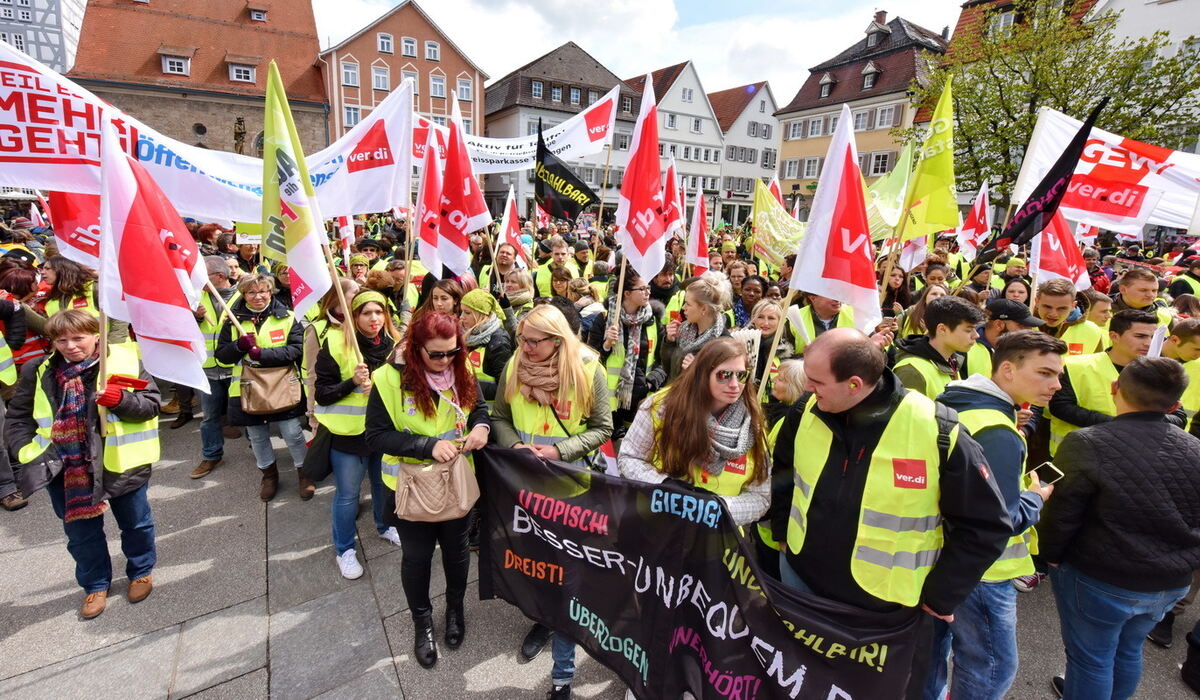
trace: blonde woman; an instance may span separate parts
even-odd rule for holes
[[[731,306],[732,292],[729,281],[722,274],[709,271],[694,280],[686,287],[682,309],[684,320],[676,320],[668,323],[665,330],[666,340],[661,346],[661,362],[666,367],[669,381],[674,380],[690,363],[693,357],[710,341],[729,334],[728,320],[723,312]]]
[[[518,322],[532,309],[535,290],[533,278],[527,270],[517,269],[508,274],[505,279],[504,291],[513,313]]]

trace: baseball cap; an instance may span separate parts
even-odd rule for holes
[[[990,320],[1002,320],[1013,321],[1027,327],[1040,327],[1044,325],[1045,321],[1035,318],[1031,313],[1029,308],[1022,303],[1008,299],[997,299],[987,303],[987,310]]]

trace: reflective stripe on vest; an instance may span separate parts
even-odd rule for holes
[[[461,438],[465,426],[459,427],[457,414],[450,402],[443,400],[438,401],[435,414],[427,418],[418,407],[413,396],[403,391],[401,373],[390,364],[385,364],[372,372],[373,391],[377,392],[391,420],[393,426],[397,431],[445,440],[456,440]],[[382,481],[391,490],[396,491],[400,463],[420,464],[429,461],[396,456],[385,453],[382,458]]]
[[[199,327],[204,337],[207,355],[202,367],[207,368],[218,367],[231,367],[231,365],[216,361],[215,352],[218,342],[218,336],[224,320],[224,316],[219,307],[212,299],[211,292],[205,291],[201,296],[201,304],[206,312],[205,318],[199,321]],[[236,291],[226,303],[230,307],[241,298],[241,294]]]
[[[896,362],[893,371],[898,370],[903,367],[911,367],[919,373],[924,381],[924,388],[922,393],[930,399],[934,399],[945,391],[946,387],[952,378],[943,372],[930,360],[910,355]],[[914,391],[915,387],[906,387]]]
[[[1110,416],[1116,416],[1115,404],[1111,392],[1111,384],[1118,379],[1118,372],[1106,352],[1065,357],[1064,366],[1075,394],[1077,404],[1082,408],[1100,412]],[[1066,436],[1080,427],[1052,415],[1047,407],[1046,413],[1050,416],[1050,450],[1051,456],[1055,455],[1059,446]]]
[[[867,470],[850,570],[857,584],[874,597],[911,607],[919,603],[924,581],[939,556],[943,541],[939,499],[940,454],[937,443],[938,431],[934,402],[917,392],[907,391],[885,428],[868,464],[859,466]],[[807,527],[807,510],[832,448],[833,434],[814,412],[815,398],[808,405],[795,434],[795,477],[787,536],[788,551],[795,553],[802,551]],[[951,450],[958,437],[957,429],[950,434]]]
[[[145,421],[124,421],[109,410],[107,414],[106,435],[103,439],[103,467],[106,471],[120,473],[158,461],[160,454],[160,445],[158,437],[158,417]],[[33,412],[36,428],[33,440],[19,450],[18,458],[21,463],[28,463],[38,458],[52,443],[52,429],[55,408],[51,404],[42,384],[49,363],[49,359],[39,366],[35,377]],[[136,346],[130,343],[109,345],[105,380],[114,375],[137,377],[141,374]]]
[[[295,322],[295,318],[292,312],[288,311],[284,317],[267,316],[255,333],[257,346],[262,349],[286,346],[291,327]],[[241,380],[243,363],[249,360],[248,355],[233,366],[233,380],[230,385],[229,394],[230,398],[239,398],[241,394]],[[247,321],[242,323],[243,328],[251,324]]]
[[[1031,527],[1020,534],[1010,538],[1005,549],[997,560],[983,574],[982,581],[1006,581],[1021,576],[1033,574],[1035,570],[1030,554],[1037,552],[1035,528]],[[973,436],[985,429],[994,427],[1008,430],[1019,437],[1024,445],[1026,441],[1024,435],[1018,430],[1014,419],[995,409],[970,409],[959,412],[958,417],[963,427]],[[1018,491],[1028,491],[1032,485],[1032,477],[1022,469],[1018,482]]]
[[[313,409],[314,417],[333,434],[344,436],[361,435],[365,430],[365,420],[368,395],[361,386],[356,386],[349,394],[333,404],[325,405],[316,404]],[[340,379],[344,381],[353,377],[357,365],[355,359],[346,348],[343,330],[339,327],[329,327],[321,344],[322,349],[330,354],[338,365]]]
[[[0,338],[0,383],[8,385],[15,384],[18,378],[15,359],[8,345]]]
[[[610,407],[614,411],[619,409],[617,391],[622,370],[625,363],[626,348],[624,343],[617,343],[613,348],[605,362],[607,385],[610,391]],[[658,342],[657,324],[652,322],[643,327],[647,344],[647,354],[645,371],[649,372],[655,365],[655,356],[654,352]]]
[[[717,475],[710,474],[705,470],[693,468],[691,476],[692,485],[726,497],[734,497],[741,494],[754,475],[755,463],[749,453],[742,458],[726,462],[721,473]],[[670,388],[654,393],[651,398],[650,413],[652,423],[653,435],[659,435],[662,424],[662,407]],[[652,466],[661,471],[662,464],[656,460]]]

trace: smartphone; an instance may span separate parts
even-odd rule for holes
[[[1046,461],[1031,470],[1041,483],[1046,484],[1052,484],[1063,478],[1063,473],[1051,461]]]
[[[140,378],[123,375],[115,374],[110,377],[108,381],[114,385],[135,390],[140,390],[145,389],[148,385],[147,381]]]

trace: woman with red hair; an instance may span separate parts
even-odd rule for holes
[[[446,581],[446,611],[445,644],[452,649],[459,648],[465,635],[463,604],[469,569],[468,534],[470,518],[466,516],[441,522],[414,522],[395,517],[395,495],[401,463],[445,462],[486,445],[490,430],[486,404],[466,357],[466,342],[457,317],[440,311],[431,311],[414,319],[403,347],[371,375],[374,389],[368,398],[365,434],[369,451],[383,453],[382,474],[386,497],[387,524],[396,527],[402,546],[401,581],[415,625],[414,657],[422,667],[431,668],[437,661],[429,588],[434,547],[440,544]]]

